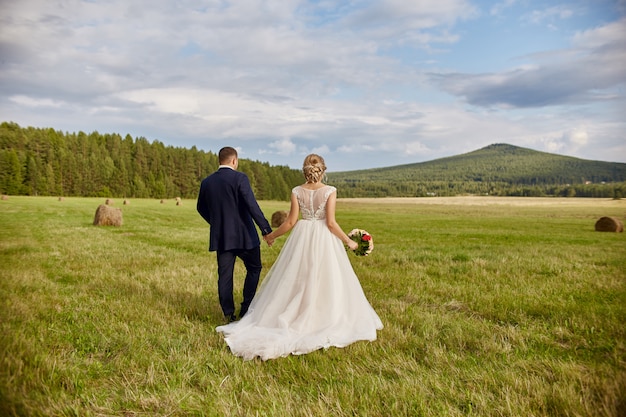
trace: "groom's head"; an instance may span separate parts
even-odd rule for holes
[[[238,155],[236,149],[232,147],[223,147],[219,152],[218,156],[220,165],[230,165],[236,169],[238,164]]]

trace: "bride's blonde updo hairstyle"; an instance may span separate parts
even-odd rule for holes
[[[305,179],[307,183],[316,183],[322,181],[324,174],[326,170],[326,166],[323,158],[316,154],[309,154],[305,159],[303,163],[303,172]]]

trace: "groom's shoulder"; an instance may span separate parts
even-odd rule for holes
[[[222,178],[235,178],[239,176],[244,174],[240,172],[233,169],[227,168],[220,168],[212,174],[212,176]]]
[[[223,168],[218,171],[219,177],[222,181],[226,181],[232,184],[241,184],[248,183],[249,185],[249,180],[248,176],[244,173],[236,170]]]
[[[240,179],[245,179],[247,180],[248,178],[247,174],[246,174],[243,172],[234,170],[230,170],[232,176],[237,178]]]

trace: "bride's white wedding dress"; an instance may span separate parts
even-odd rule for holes
[[[316,190],[309,190],[299,186],[291,191],[296,194],[302,216],[294,226],[281,251],[262,283],[246,314],[240,321],[217,327],[217,331],[223,333],[232,353],[247,360],[259,357],[264,360],[295,354],[305,354],[321,348],[343,347],[360,340],[374,341],[377,337],[377,330],[384,328],[382,322],[367,300],[341,240],[331,233],[326,224],[326,203],[330,195],[337,190],[328,185]]]

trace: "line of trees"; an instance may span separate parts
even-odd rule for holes
[[[142,137],[134,139],[129,135],[90,133],[65,133],[49,128],[23,128],[13,122],[3,122],[0,126],[0,193],[12,195],[156,198],[196,198],[201,180],[216,170],[219,164],[217,154],[199,150],[194,147],[190,149],[168,146],[158,141],[150,142]],[[267,163],[240,159],[239,170],[247,174],[258,199],[263,200],[288,200],[292,187],[302,182],[302,173],[286,166],[271,166]]]
[[[346,198],[365,197],[373,198],[382,197],[421,197],[444,196],[474,195],[509,196],[538,197],[548,196],[565,197],[578,197],[611,198],[619,199],[626,196],[626,182],[589,184],[523,184],[525,183],[513,184],[506,182],[458,181],[421,181],[399,180],[378,181],[354,180],[339,178],[334,178],[330,173],[329,180],[341,190],[341,196]]]
[[[201,180],[218,168],[216,153],[163,145],[160,141],[150,142],[142,137],[134,139],[129,135],[90,133],[65,133],[49,128],[21,127],[13,122],[2,122],[0,126],[0,193],[12,195],[141,198],[196,198]],[[465,195],[595,197],[602,198],[626,198],[626,164],[584,160],[539,152],[504,144],[496,144],[471,153],[417,164],[357,171],[328,173],[329,183],[338,187],[341,197],[417,197]],[[287,201],[294,186],[302,182],[302,173],[286,166],[271,166],[267,163],[240,159],[239,170],[247,174],[258,199]]]

